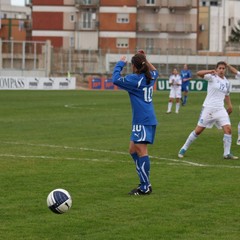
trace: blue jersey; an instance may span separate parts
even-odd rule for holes
[[[132,111],[132,124],[149,125],[157,125],[157,121],[152,100],[154,84],[158,76],[158,71],[151,71],[152,79],[148,85],[144,74],[130,74],[124,77],[121,76],[121,72],[124,66],[125,66],[125,62],[119,61],[116,65],[113,72],[113,83],[118,86],[127,91],[129,95],[131,103]]]
[[[180,74],[182,79],[182,87],[189,86],[190,81],[189,80],[185,82],[184,79],[189,78],[193,77],[192,76],[192,74],[190,70],[189,69],[185,70],[183,69]]]

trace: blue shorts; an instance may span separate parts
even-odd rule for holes
[[[189,85],[182,85],[182,92],[188,92],[189,90]]]
[[[156,129],[156,125],[132,125],[132,131],[130,140],[137,144],[137,143],[152,144],[153,144],[155,136]]]

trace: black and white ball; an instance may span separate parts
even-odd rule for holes
[[[47,199],[47,205],[50,210],[55,213],[58,214],[66,213],[71,207],[72,205],[72,200],[71,196],[68,191],[67,191],[63,189],[56,189],[52,191],[51,191],[48,196]]]

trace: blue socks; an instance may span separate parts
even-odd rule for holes
[[[187,96],[184,96],[183,104],[186,104],[187,100]]]
[[[149,156],[138,157],[137,153],[136,153],[131,154],[131,155],[134,161],[136,166],[136,170],[138,174],[140,181],[140,190],[143,190],[141,191],[146,192],[147,191],[150,184],[149,176],[150,172],[150,161]]]

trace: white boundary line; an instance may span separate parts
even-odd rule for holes
[[[15,145],[23,145],[27,146],[44,147],[55,148],[70,149],[74,149],[84,151],[97,152],[110,153],[122,155],[129,155],[128,153],[124,152],[115,151],[100,149],[87,148],[79,147],[74,147],[64,146],[45,144],[39,144],[27,143],[0,141],[0,143],[4,144]],[[154,156],[150,156],[151,159],[155,159],[167,161],[170,161],[172,165],[182,165],[199,167],[220,168],[233,168],[240,169],[240,165],[216,165],[202,164],[189,161],[186,161],[178,159],[165,158]],[[0,157],[24,158],[52,159],[73,160],[82,160],[100,162],[110,162],[108,163],[117,162],[112,160],[106,159],[83,158],[71,158],[44,156],[32,156],[7,154],[0,154]],[[160,164],[160,162],[153,162],[152,160],[151,164]],[[126,161],[117,161],[118,162],[126,163]]]
[[[82,109],[95,110],[96,108],[95,106],[98,104],[94,103],[92,104],[86,104],[88,105],[84,104],[68,104],[64,105],[65,108],[74,109]]]
[[[43,156],[44,155],[39,156],[27,155],[23,155],[5,154],[0,154],[0,159],[1,157],[10,158],[20,158],[27,159],[32,158],[36,159],[53,160],[66,160],[70,161],[71,160],[76,161],[80,161],[97,162],[115,163],[125,163],[123,164],[129,163],[133,163],[130,161],[125,161],[121,160],[116,161],[107,159],[86,158],[77,158],[61,157]],[[180,163],[166,163],[169,165],[184,165],[186,164]],[[150,164],[159,165],[164,163],[157,162],[153,162]]]

